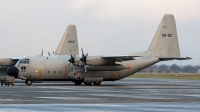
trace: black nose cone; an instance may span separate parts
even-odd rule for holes
[[[13,67],[9,67],[7,70],[7,74],[11,76],[14,76],[16,79],[18,76],[18,70],[14,65]]]

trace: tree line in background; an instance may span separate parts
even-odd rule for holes
[[[161,65],[153,65],[140,71],[139,73],[198,73],[196,72],[200,69],[200,65],[196,65],[194,66],[190,65],[186,65],[184,66],[180,65],[178,66],[177,64],[169,65],[163,64]]]

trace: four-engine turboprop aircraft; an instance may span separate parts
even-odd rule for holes
[[[92,83],[95,85],[100,85],[102,81],[113,81],[121,79],[133,74],[139,71],[160,61],[175,60],[183,60],[192,59],[188,57],[184,58],[180,57],[180,53],[178,40],[176,26],[174,16],[170,14],[165,14],[160,24],[151,44],[148,50],[144,52],[128,55],[123,55],[107,56],[103,55],[95,56],[90,56],[84,54],[82,48],[82,56],[76,56],[72,54],[69,56],[63,56],[58,55],[50,56],[35,56],[23,58],[17,62],[17,63],[14,67],[10,67],[7,71],[8,75],[15,76],[13,77],[25,79],[26,84],[31,85],[33,81],[42,81],[40,80],[49,81],[73,81],[76,85],[80,85],[83,81],[87,85],[91,85]]]
[[[76,26],[74,25],[68,25],[68,26],[58,46],[55,52],[55,55],[70,55],[70,50],[73,50],[71,51],[73,55],[78,55],[79,53],[78,48],[78,44],[77,35]],[[6,74],[8,68],[15,65],[20,58],[1,58],[0,61],[0,76],[7,76],[7,72]],[[43,51],[42,54],[40,55],[43,55]],[[51,54],[49,53],[48,53],[49,55]],[[53,54],[54,56],[54,53]]]

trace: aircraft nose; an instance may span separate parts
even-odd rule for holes
[[[7,74],[11,76],[14,76],[16,79],[18,76],[18,72],[19,72],[17,68],[14,66],[13,67],[9,67],[7,70]]]

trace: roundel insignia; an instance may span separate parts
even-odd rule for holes
[[[128,70],[129,69],[131,68],[131,65],[129,64],[126,65]]]

